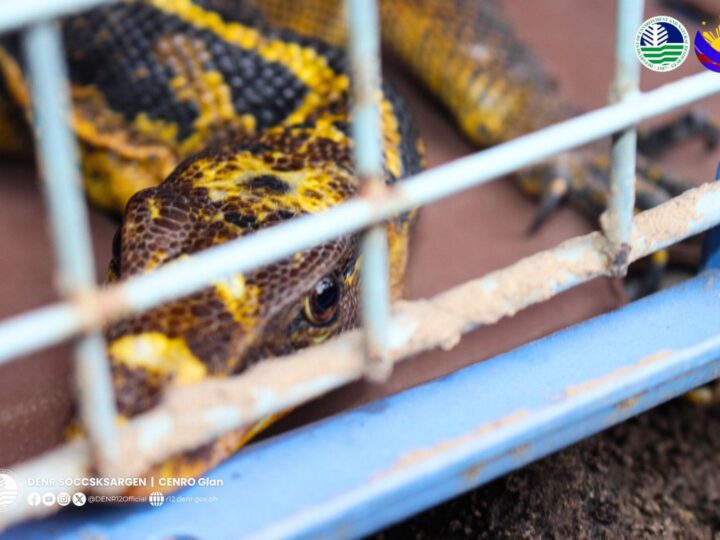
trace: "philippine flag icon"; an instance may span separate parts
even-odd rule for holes
[[[697,31],[694,40],[695,54],[704,67],[712,71],[720,73],[720,24],[715,31]]]

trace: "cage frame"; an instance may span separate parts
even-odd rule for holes
[[[490,290],[523,264],[532,265],[533,257],[549,254],[568,263],[546,276],[549,293],[513,298],[496,319],[601,275],[623,275],[629,262],[720,224],[720,184],[707,184],[649,211],[633,217],[637,123],[720,92],[720,78],[711,72],[694,75],[646,93],[639,92],[639,69],[632,44],[644,10],[642,0],[618,0],[615,68],[612,104],[410,177],[392,188],[382,184],[378,109],[370,97],[380,86],[377,0],[347,0],[350,26],[348,49],[354,80],[354,130],[356,161],[364,183],[361,196],[317,215],[304,217],[213,248],[172,265],[116,285],[96,287],[86,210],[73,137],[65,122],[70,101],[57,17],[109,2],[105,0],[28,0],[0,4],[0,32],[20,29],[31,84],[39,154],[58,267],[61,302],[0,321],[0,364],[66,339],[74,339],[80,413],[89,439],[68,445],[15,468],[19,478],[29,479],[44,467],[55,467],[60,475],[82,474],[91,464],[106,475],[128,472],[117,463],[118,449],[129,441],[142,451],[142,435],[158,430],[158,417],[138,420],[134,434],[116,428],[110,376],[101,329],[107,322],[198,290],[231,274],[248,271],[345,234],[362,231],[364,333],[356,334],[344,370],[321,376],[300,375],[292,390],[246,412],[231,406],[203,436],[206,441],[220,433],[284,409],[362,377],[383,379],[395,362],[417,351],[402,330],[403,315],[389,305],[386,242],[383,223],[397,214],[495,179],[554,155],[613,134],[610,207],[601,232],[574,239],[477,281]],[[489,408],[499,416],[477,428],[483,437],[465,438],[425,460],[373,481],[370,475],[349,496],[332,498],[307,510],[295,496],[296,512],[247,530],[248,537],[363,534],[488,480],[718,376],[719,338],[704,326],[702,336],[695,333],[656,361],[648,362],[659,350],[627,353],[609,372],[585,365],[571,370],[565,348],[564,364],[548,363],[541,372],[572,387],[586,389],[559,401],[538,390],[513,403],[516,413],[499,415],[503,406]],[[538,351],[555,350],[567,335],[579,343],[598,341],[593,329],[623,319],[634,343],[652,336],[626,321],[653,306],[664,305],[675,328],[684,329],[702,313],[707,318],[715,271],[711,271],[682,285],[465,370],[436,383],[445,390],[468,380],[501,380],[511,374],[526,382],[528,375],[511,363],[527,368]],[[647,235],[642,223],[672,217],[689,207],[697,218],[688,223],[677,223],[662,235]],[[244,453],[219,470],[236,465],[270,448],[302,443],[303,429]],[[43,507],[22,507],[3,513],[0,523],[8,525],[49,511]],[[425,385],[382,401],[392,410],[418,394],[436,400]],[[343,430],[355,411],[326,421],[318,430]],[[459,333],[493,321],[487,313],[479,313],[474,321],[458,321]],[[541,398],[551,404],[518,417],[522,403]],[[619,266],[614,255],[628,245],[633,255]],[[409,496],[408,486],[419,489],[433,485],[423,496]],[[589,411],[585,427],[573,426],[582,411]],[[680,309],[695,310],[681,319],[671,314]],[[462,483],[457,478],[459,462],[466,465]],[[581,267],[580,260],[593,257],[593,268]],[[449,441],[445,433],[434,442],[435,448]],[[578,379],[559,377],[561,366]],[[398,428],[389,417],[378,424]],[[397,451],[409,456],[413,451],[399,445]],[[62,516],[52,519],[55,527],[63,526]],[[349,350],[347,338],[336,350]],[[593,334],[582,341],[576,337],[584,332]]]

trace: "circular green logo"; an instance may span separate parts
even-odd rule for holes
[[[671,17],[658,16],[646,20],[638,29],[635,39],[636,53],[641,63],[646,67],[654,71],[663,72],[673,70],[683,63],[689,54],[690,42],[687,31],[681,22]]]

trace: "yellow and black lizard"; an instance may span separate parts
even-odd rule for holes
[[[62,21],[72,90],[72,126],[80,144],[85,189],[92,203],[124,216],[115,241],[108,279],[121,281],[209,247],[296,217],[335,206],[358,193],[349,128],[349,79],[344,48],[345,28],[342,2],[334,0],[128,0],[90,10]],[[215,284],[198,293],[110,325],[107,337],[119,413],[127,418],[154,407],[169,385],[191,384],[205,378],[235,375],[257,362],[321,342],[358,324],[358,239],[351,234],[271,265]],[[561,101],[536,57],[517,39],[492,2],[475,0],[381,0],[382,38],[447,108],[469,139],[483,147],[500,143],[567,117],[573,111]],[[545,199],[543,215],[563,197],[597,218],[607,201],[607,156],[595,148],[565,154],[517,175],[522,190]],[[31,106],[17,41],[11,35],[0,46],[0,149],[15,153],[28,151],[25,121]],[[391,184],[419,171],[423,162],[422,142],[400,98],[385,85],[381,101],[385,180]],[[210,444],[157,465],[148,475],[197,476],[230,455],[273,419],[252,427],[235,431]],[[414,212],[388,222],[392,294],[400,295]],[[674,193],[673,182],[648,166],[639,170],[639,205],[651,207]]]

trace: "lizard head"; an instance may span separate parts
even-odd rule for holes
[[[112,325],[106,333],[120,413],[130,415],[146,410],[156,402],[166,384],[188,384],[210,376],[224,376],[240,372],[261,359],[286,354],[319,342],[356,325],[359,266],[355,235],[329,242],[265,267],[218,281],[193,295],[170,302]],[[137,193],[128,203],[122,225],[114,243],[114,256],[110,268],[111,279],[123,280],[158,268],[215,245],[250,234],[301,215],[318,212],[338,203],[355,193],[356,183],[347,163],[347,152],[340,154],[341,147],[324,142],[323,156],[337,159],[307,159],[308,152],[294,152],[294,162],[277,151],[277,144],[241,146],[205,152],[186,161],[161,185]],[[317,147],[309,155],[318,155]]]

